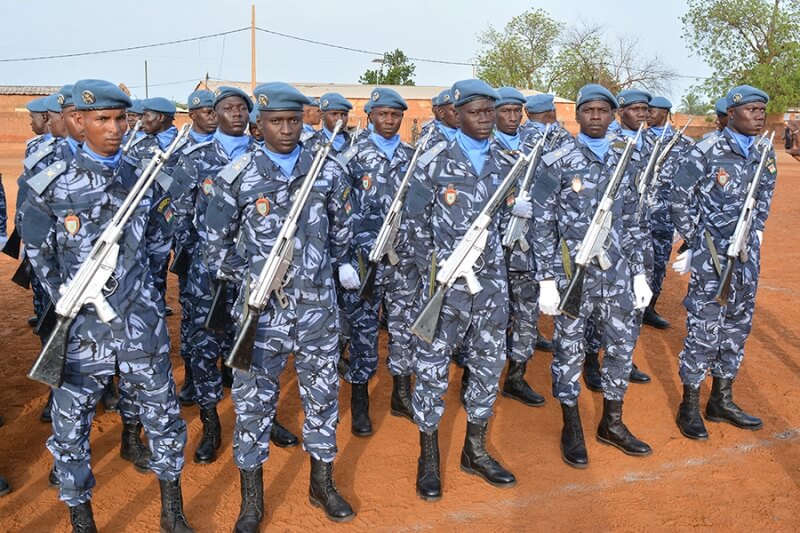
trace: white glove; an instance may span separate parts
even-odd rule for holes
[[[633,277],[634,306],[637,310],[646,308],[652,299],[653,293],[644,274],[638,274]]]
[[[763,243],[763,231],[759,230],[756,230],[757,237],[760,245]]]
[[[558,309],[560,302],[560,295],[559,295],[555,280],[549,279],[540,282],[539,287],[540,289],[540,293],[538,302],[540,311],[547,315],[560,315],[560,311]]]
[[[691,270],[692,255],[692,251],[689,249],[679,254],[676,260],[672,265],[673,270],[679,274],[682,275],[689,273]]]
[[[517,197],[513,206],[512,211],[512,215],[522,218],[528,219],[532,218],[533,212],[532,205],[527,195],[523,194]]]
[[[354,290],[360,288],[360,280],[358,274],[353,266],[347,263],[341,265],[338,270],[340,283],[345,290]]]

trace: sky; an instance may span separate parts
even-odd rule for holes
[[[0,3],[0,19],[5,22],[0,38],[0,60],[103,50],[183,39],[249,27],[251,4],[256,4],[256,25],[261,28],[339,45],[381,53],[400,48],[410,57],[471,63],[480,48],[476,37],[491,25],[500,30],[511,18],[531,8],[543,8],[553,18],[570,25],[581,20],[602,24],[610,36],[624,34],[640,36],[643,55],[657,54],[682,76],[706,76],[710,69],[683,46],[680,16],[687,10],[685,0],[665,2],[568,0],[558,2],[509,0],[402,0],[390,3],[384,0],[305,0],[301,2],[266,0],[166,0],[100,1],[72,0],[65,2],[27,0]],[[0,62],[0,83],[10,85],[62,85],[83,78],[98,78],[125,83],[136,97],[145,97],[145,60],[147,64],[149,96],[165,96],[182,102],[203,77],[242,81],[250,81],[250,31],[181,44],[116,53],[36,61]],[[371,62],[376,56],[315,45],[257,31],[257,77],[259,81],[331,83],[357,83],[360,74],[379,65]],[[416,62],[416,85],[450,85],[456,80],[473,77],[471,66]],[[695,80],[681,76],[666,94],[676,106]],[[573,100],[575,95],[559,95]]]

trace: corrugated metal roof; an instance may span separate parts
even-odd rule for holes
[[[0,85],[0,95],[19,95],[42,96],[49,95],[59,90],[62,86],[36,86],[14,85]]]

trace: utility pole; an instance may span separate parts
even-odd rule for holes
[[[251,9],[251,94],[254,93],[256,85],[256,25],[255,4],[251,4]]]
[[[148,67],[146,59],[144,62],[145,89],[145,98],[149,98],[148,76]]]

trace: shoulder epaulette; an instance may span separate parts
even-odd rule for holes
[[[695,148],[704,154],[710,150],[720,139],[722,135],[720,132],[716,132],[703,139],[699,142],[695,144]]]
[[[44,192],[55,179],[66,171],[68,167],[67,161],[59,160],[50,165],[46,168],[32,177],[27,181],[27,185],[35,192],[40,195]]]
[[[419,156],[417,164],[420,168],[423,168],[430,164],[440,153],[444,150],[448,143],[444,139]]]
[[[516,163],[518,159],[514,156],[519,153],[518,151],[498,150],[498,152],[502,158],[512,165]]]
[[[42,135],[37,135],[31,138],[26,141],[26,146],[29,146],[35,142],[40,140],[42,137]]]
[[[357,144],[353,146],[335,156],[331,157],[338,162],[345,169],[349,163],[352,159],[358,153],[359,149]]]
[[[228,184],[232,184],[237,178],[241,172],[250,162],[252,158],[252,152],[248,152],[226,165],[220,172],[219,177]]]
[[[186,156],[202,147],[205,147],[213,143],[213,140],[208,140],[210,141],[206,141],[189,146],[183,149],[182,153]]]
[[[304,131],[301,135],[300,139],[300,142],[305,142],[312,138],[315,135],[316,131],[312,132],[308,131]]]
[[[24,159],[23,163],[26,169],[30,170],[44,158],[55,150],[55,144],[49,140],[42,142],[37,148],[35,152],[32,153]]]
[[[557,150],[549,152],[545,154],[541,157],[542,162],[547,166],[551,166],[565,156],[571,151],[571,147],[568,145],[562,147]]]

